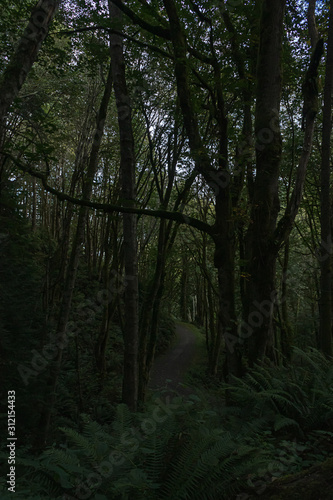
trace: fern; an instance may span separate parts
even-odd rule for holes
[[[88,463],[93,463],[97,462],[102,457],[98,452],[95,440],[91,439],[91,436],[87,437],[81,434],[74,429],[64,428],[59,429],[64,433],[71,443],[75,445],[77,449],[81,451],[86,458]]]
[[[162,499],[193,499],[198,500],[205,499],[209,500],[218,499],[227,499],[245,483],[246,474],[253,470],[255,460],[257,467],[263,458],[263,455],[259,460],[259,453],[253,448],[237,442],[228,432],[217,429],[211,430],[203,428],[200,436],[193,434],[187,437],[185,443],[181,445],[178,454],[173,463],[172,469],[162,490]]]
[[[213,428],[212,423],[216,423],[217,413],[203,408],[201,400],[184,402],[179,399],[173,401],[174,406],[165,419],[154,419],[156,412],[156,404],[151,404],[144,413],[133,416],[123,404],[116,409],[116,417],[110,429],[104,428],[82,415],[83,424],[82,433],[72,429],[62,429],[67,441],[66,447],[54,448],[46,451],[37,461],[26,461],[26,479],[34,482],[34,492],[53,498],[67,498],[62,494],[67,493],[69,498],[80,497],[80,487],[87,498],[95,499],[150,500],[184,499],[189,498],[196,500],[229,499],[231,494],[238,491],[245,482],[248,474],[263,461],[267,461],[267,457],[253,446],[249,446],[242,436],[235,438],[221,426]],[[113,453],[118,454],[121,460],[111,466]],[[87,480],[93,473],[98,479],[93,486]],[[107,464],[110,468],[104,473],[102,464]]]
[[[158,402],[152,401],[142,413],[132,414],[125,405],[119,405],[115,410],[114,420],[110,426],[101,426],[86,415],[81,415],[82,429],[61,428],[66,440],[65,446],[49,448],[38,460],[23,460],[22,488],[28,489],[28,484],[33,484],[34,495],[27,494],[25,498],[62,498],[63,493],[69,493],[68,498],[79,497],[78,488],[83,488],[85,498],[99,500],[111,498],[115,500],[206,500],[227,500],[247,486],[248,479],[287,471],[283,461],[285,450],[280,447],[276,436],[303,435],[317,429],[331,430],[326,427],[333,418],[333,395],[332,390],[333,370],[329,363],[317,352],[304,353],[298,350],[296,354],[295,365],[288,367],[256,367],[242,380],[234,379],[232,384],[226,385],[234,405],[218,411],[211,410],[198,398],[192,398],[185,402],[176,397],[164,414],[157,406]],[[302,462],[301,451],[290,447],[293,451],[293,469],[301,467]],[[98,479],[90,485],[88,478],[93,475]]]
[[[297,421],[293,419],[286,417],[283,416],[279,414],[275,416],[274,425],[274,431],[280,431],[281,429],[290,428],[295,428],[300,431],[300,427]]]
[[[258,426],[260,418],[263,425],[267,425],[276,432],[291,427],[296,434],[303,437],[308,431],[320,428],[333,419],[333,365],[318,351],[305,352],[295,347],[295,359],[293,365],[286,367],[273,367],[257,366],[242,379],[233,379],[232,383],[223,387],[228,390],[234,405],[224,410],[225,416],[233,419],[233,427],[244,430],[244,412],[247,412],[245,420],[251,422],[252,428]]]
[[[116,413],[114,421],[112,425],[112,429],[116,434],[120,435],[124,433],[129,429],[130,429],[133,424],[133,416],[126,405],[124,404],[119,404],[116,409]]]

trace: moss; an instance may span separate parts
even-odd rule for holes
[[[294,475],[289,475],[279,479],[267,487],[266,491],[260,497],[261,500],[327,500],[333,499],[333,493],[332,489],[333,479],[333,457],[324,462]]]

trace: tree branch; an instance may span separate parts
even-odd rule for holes
[[[305,129],[303,147],[299,162],[295,185],[284,215],[277,225],[274,235],[274,244],[277,250],[281,247],[284,241],[286,241],[292,229],[302,198],[307,167],[310,157],[312,147],[315,119],[318,108],[317,70],[323,53],[323,41],[321,38],[317,43],[314,51],[312,55],[309,67],[306,73],[305,84],[303,84],[304,102],[303,112],[305,107],[309,108],[306,114],[303,118],[305,122]],[[310,84],[311,96],[306,95],[305,90],[307,82]],[[308,105],[307,101],[311,102]]]
[[[132,20],[134,24],[138,25],[147,31],[151,33],[167,40],[171,40],[170,30],[168,28],[164,28],[160,26],[151,24],[147,22],[141,18],[132,10],[120,0],[111,0],[113,4],[117,6],[124,14]]]
[[[171,36],[170,29],[148,23],[140,17],[126,5],[120,0],[110,0],[133,21],[133,23],[139,26],[154,35],[156,35],[166,40],[171,41]],[[197,59],[205,63],[209,64],[213,64],[214,59],[201,53],[195,49],[187,45],[187,51]]]
[[[102,211],[106,213],[111,213],[115,212],[136,214],[141,215],[146,215],[171,220],[177,223],[188,225],[208,234],[213,237],[213,227],[206,223],[195,218],[185,215],[180,212],[173,212],[165,210],[161,210],[143,209],[128,205],[129,206],[124,206],[112,204],[101,203],[86,201],[82,199],[76,198],[67,194],[57,190],[48,184],[47,177],[44,173],[36,171],[32,168],[19,162],[17,159],[8,153],[4,152],[3,155],[10,159],[19,169],[41,180],[45,190],[54,195],[61,201],[66,201],[79,206],[85,206],[89,208]]]
[[[106,26],[98,25],[93,26],[80,28],[73,30],[63,30],[58,33],[61,35],[70,35],[85,32],[99,30],[103,30],[111,34],[119,35],[125,39],[133,42],[142,47],[147,48],[156,52],[172,60],[173,56],[167,52],[160,48],[147,42],[143,42],[130,35],[124,33]]]

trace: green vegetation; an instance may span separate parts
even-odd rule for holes
[[[251,370],[243,380],[238,380],[231,386],[233,406],[215,406],[194,394],[184,401],[181,397],[152,396],[147,404],[144,412],[132,414],[125,405],[115,405],[110,423],[99,424],[86,414],[80,414],[76,427],[60,427],[58,441],[62,444],[46,449],[39,458],[32,458],[27,450],[19,453],[18,464],[21,487],[20,499],[29,492],[32,498],[71,498],[85,494],[89,498],[100,499],[105,498],[198,499],[228,499],[241,492],[259,492],[265,489],[272,479],[292,475],[326,460],[333,450],[332,368],[318,352],[305,353],[297,349],[294,366],[289,368],[262,367]]]
[[[95,0],[8,0],[0,9],[0,386],[1,499],[152,500],[231,500],[333,497],[329,485],[333,480],[333,332],[332,166],[333,0]]]

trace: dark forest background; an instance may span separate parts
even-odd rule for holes
[[[333,473],[332,254],[331,134],[333,67],[333,1],[323,0],[185,0],[103,0],[97,1],[7,0],[0,6],[0,337],[2,477],[0,498],[45,499],[165,499],[332,498]],[[151,391],[148,386],[155,358],[175,343],[175,328],[181,321],[196,334],[196,356],[183,381],[189,389],[186,396],[167,390]],[[14,463],[7,448],[9,427],[13,427],[17,438]],[[9,470],[16,479],[15,494],[10,488]]]

